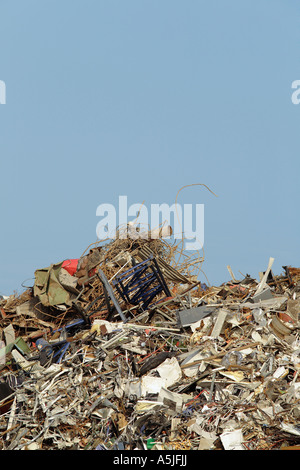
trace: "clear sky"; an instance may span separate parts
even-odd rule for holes
[[[283,265],[300,266],[299,253],[299,180],[300,106],[292,103],[292,82],[300,79],[300,3],[294,0],[34,0],[0,0],[0,79],[6,84],[6,104],[0,104],[0,294],[9,295],[15,291],[22,292],[22,285],[33,285],[34,271],[67,258],[78,258],[89,244],[96,241],[97,207],[103,203],[118,204],[119,195],[127,195],[129,204],[173,203],[181,186],[197,183],[207,184],[217,197],[198,185],[179,192],[178,203],[205,204],[205,259],[203,270],[211,284],[217,285],[230,279],[226,266],[230,264],[236,277],[248,273],[257,279],[259,271],[265,270],[270,256],[275,258],[273,273],[281,274]]]

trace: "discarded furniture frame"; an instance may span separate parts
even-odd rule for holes
[[[117,275],[113,282],[113,283],[123,300],[128,303],[135,305],[141,304],[142,309],[147,309],[147,308],[155,297],[163,291],[168,298],[171,294],[156,260],[153,255],[148,259],[137,264],[123,273]]]

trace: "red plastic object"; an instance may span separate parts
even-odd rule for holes
[[[62,267],[63,268],[67,271],[70,273],[68,274],[74,275],[77,270],[78,262],[80,260],[76,259],[68,259],[63,262]]]

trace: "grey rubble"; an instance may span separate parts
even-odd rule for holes
[[[0,450],[74,450],[125,450],[142,449],[175,450],[260,450],[295,449],[300,448],[300,383],[299,379],[300,359],[299,325],[300,303],[300,268],[283,267],[283,274],[273,275],[270,265],[254,279],[248,275],[240,281],[235,279],[230,268],[231,278],[220,286],[208,286],[199,282],[193,270],[197,262],[188,259],[182,266],[174,263],[175,254],[164,240],[118,240],[91,250],[78,260],[75,271],[71,274],[61,262],[35,273],[35,284],[20,295],[9,296],[0,300]]]

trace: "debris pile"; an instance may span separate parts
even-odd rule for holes
[[[136,231],[132,238],[119,236],[116,240],[91,245],[79,259],[66,260],[35,272],[34,285],[18,296],[13,295],[0,301],[0,450],[36,449],[121,450],[232,450],[262,450],[300,448],[300,341],[299,337],[300,305],[300,268],[284,266],[282,275],[272,274],[272,257],[265,272],[260,273],[258,281],[249,275],[237,281],[228,267],[232,279],[218,287],[199,282],[196,270],[200,270],[203,259],[190,257],[178,246],[171,245],[160,236],[143,237]]]

